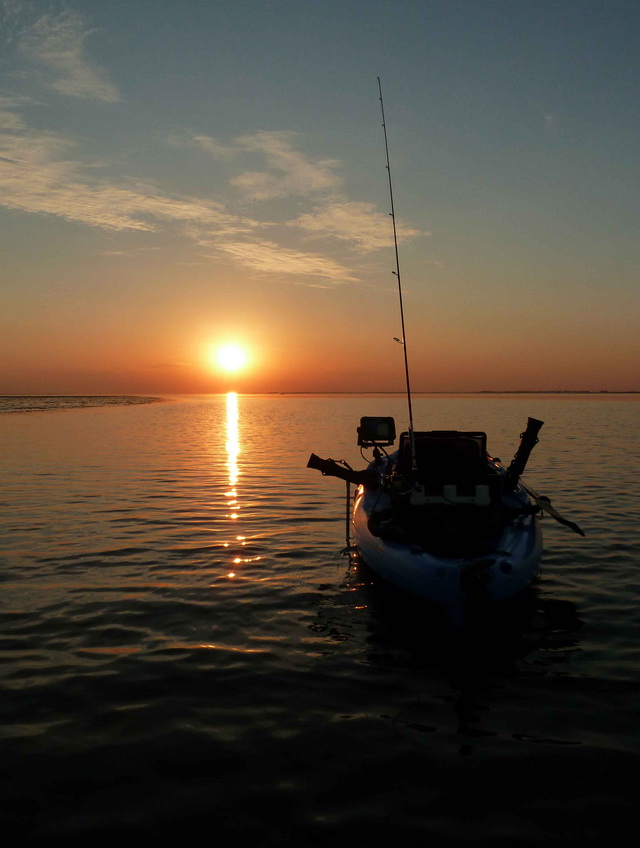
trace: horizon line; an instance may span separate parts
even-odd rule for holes
[[[269,395],[301,395],[320,394],[343,395],[384,395],[405,396],[407,392],[399,391],[372,390],[362,391],[324,389],[320,390],[300,390],[244,391],[233,389],[207,392],[179,391],[162,391],[158,393],[134,392],[120,393],[116,392],[95,394],[56,393],[50,394],[34,394],[14,393],[0,394],[0,398],[10,398],[85,397],[104,398],[111,397],[144,397],[160,395],[223,395],[231,393]],[[482,390],[439,390],[413,391],[412,395],[473,394],[586,394],[592,395],[611,394],[640,394],[640,389],[618,390],[554,389],[539,389],[535,390],[521,389],[513,390],[486,389]]]

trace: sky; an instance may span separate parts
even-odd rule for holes
[[[409,362],[413,391],[640,390],[640,107],[640,4],[633,0],[109,0],[0,0],[0,394],[403,391],[404,371],[389,199],[377,77],[382,81],[397,223]],[[246,349],[248,367],[232,376],[223,374],[212,359],[216,347],[232,343]]]

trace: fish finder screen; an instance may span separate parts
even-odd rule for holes
[[[360,420],[360,425],[357,430],[358,434],[358,446],[389,446],[393,444],[396,438],[395,423],[393,417],[362,417]]]

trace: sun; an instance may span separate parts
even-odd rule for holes
[[[219,369],[227,373],[235,373],[242,370],[246,366],[248,359],[247,351],[241,346],[234,344],[228,344],[217,348],[214,352],[213,358],[216,365]]]

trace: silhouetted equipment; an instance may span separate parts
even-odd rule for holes
[[[362,417],[360,420],[360,425],[357,429],[358,437],[358,446],[364,447],[389,446],[393,445],[396,437],[395,422],[393,417]]]
[[[544,423],[537,419],[529,417],[526,429],[521,435],[521,439],[519,447],[506,473],[505,480],[505,491],[514,491],[523,472],[533,449],[538,442],[538,434]]]
[[[369,470],[357,471],[352,469],[345,463],[340,463],[332,459],[324,459],[312,453],[308,459],[307,467],[318,470],[325,476],[330,476],[342,479],[355,485],[371,486],[376,484],[379,479],[379,475],[374,472]]]

